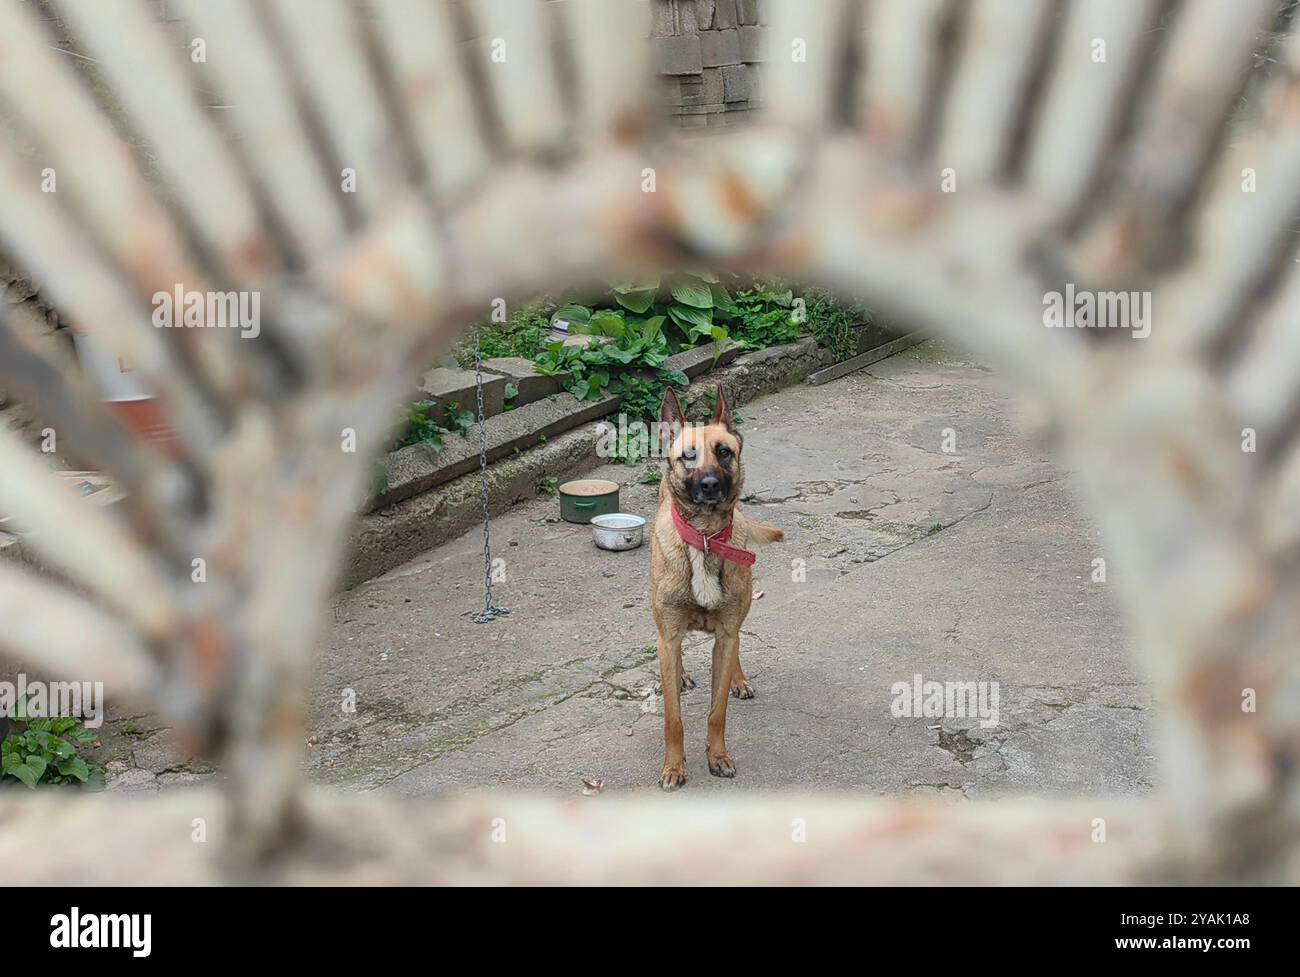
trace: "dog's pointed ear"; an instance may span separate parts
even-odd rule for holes
[[[724,390],[720,382],[716,388],[716,403],[712,423],[717,424],[721,424],[730,429],[734,428],[731,415]]]
[[[685,426],[685,415],[677,395],[671,387],[665,387],[660,414],[662,444],[665,451],[673,443]]]

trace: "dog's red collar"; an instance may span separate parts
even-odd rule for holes
[[[735,546],[725,542],[730,538],[732,530],[731,522],[717,532],[707,536],[684,520],[674,505],[670,506],[675,527],[680,538],[690,546],[703,551],[707,555],[712,554],[729,561],[745,566],[752,566],[756,560],[756,554],[752,551]]]

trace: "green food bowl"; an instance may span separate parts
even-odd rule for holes
[[[558,488],[562,520],[587,525],[593,517],[619,511],[619,485],[613,481],[597,479],[581,479],[563,483]]]

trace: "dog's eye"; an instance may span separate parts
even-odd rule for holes
[[[725,445],[720,444],[715,448],[715,456],[721,460],[724,460],[730,457],[732,453],[731,449]]]

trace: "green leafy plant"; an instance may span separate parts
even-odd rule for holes
[[[857,339],[859,327],[873,322],[873,313],[867,308],[854,304],[843,304],[830,293],[819,289],[809,289],[804,296],[810,328],[819,345],[831,351],[838,363],[857,354]]]
[[[641,484],[659,484],[662,480],[662,470],[656,466],[647,468],[637,481]]]
[[[570,334],[597,337],[585,346],[552,341],[533,358],[538,372],[553,376],[565,375],[565,389],[581,400],[596,400],[610,392],[621,397],[622,412],[628,420],[650,422],[657,418],[667,384],[685,389],[690,381],[681,371],[662,368],[671,354],[705,343],[716,343],[720,355],[723,342],[735,334],[745,348],[755,349],[791,341],[806,330],[794,314],[794,296],[790,286],[776,281],[740,282],[730,288],[711,272],[697,272],[667,280],[652,278],[616,283],[604,297],[565,302],[552,312],[552,323],[562,323]],[[643,461],[650,449],[646,432],[634,426],[624,429],[611,444],[609,458],[633,464]]]
[[[539,480],[536,487],[539,494],[553,494],[557,491],[558,477],[554,475],[549,475]]]
[[[543,297],[518,307],[504,322],[483,322],[476,329],[483,357],[520,356],[530,359],[539,373],[562,378],[564,389],[582,401],[594,401],[614,393],[622,398],[622,413],[632,420],[652,421],[658,417],[665,385],[687,388],[689,381],[682,372],[662,368],[671,354],[713,342],[718,355],[729,338],[750,350],[788,343],[810,332],[841,361],[856,352],[857,327],[871,319],[869,310],[838,304],[830,292],[806,290],[800,302],[790,283],[768,279],[749,280],[729,275],[725,284],[717,274],[699,270],[669,278],[653,277],[614,283],[602,294],[584,293],[564,296],[558,301]],[[412,407],[406,435],[397,446],[422,442],[439,452],[447,430],[427,416],[431,401]],[[628,433],[612,445],[612,458],[634,464],[646,457],[645,439]],[[465,435],[477,418],[449,403],[446,422]],[[552,327],[562,324],[569,335],[593,337],[584,345],[550,339]],[[462,367],[474,366],[473,338],[462,342],[457,354]],[[506,411],[519,393],[513,383],[505,388]]]
[[[662,396],[663,383],[684,380],[680,372],[660,369],[668,357],[668,342],[662,330],[664,317],[656,316],[641,320],[629,320],[620,313],[606,312],[589,319],[611,339],[603,343],[591,343],[585,347],[560,341],[549,343],[535,358],[534,363],[538,371],[548,376],[568,375],[564,388],[580,400],[598,400],[608,391],[625,396],[625,411],[635,416],[652,416],[657,414]]]
[[[732,325],[732,337],[745,348],[753,350],[792,342],[805,332],[806,326],[795,313],[793,290],[782,283],[761,281],[736,292],[733,303],[735,321]]]
[[[409,407],[405,420],[405,432],[393,446],[393,450],[424,442],[436,454],[444,448],[442,436],[450,432],[434,420],[429,413],[439,405],[433,400],[423,400]]]
[[[630,418],[641,419],[651,419],[656,416],[662,403],[663,391],[663,382],[656,378],[652,379],[632,374],[618,377],[611,385],[611,391],[622,396],[622,412]]]
[[[447,416],[462,436],[466,436],[477,420],[475,412],[469,409],[461,410],[457,402],[449,401],[446,405]]]
[[[395,450],[412,445],[423,443],[435,454],[439,453],[445,448],[443,437],[454,430],[444,426],[434,419],[432,413],[439,405],[437,401],[425,399],[409,406],[405,419],[404,432],[390,450]],[[460,410],[458,403],[449,401],[445,405],[446,418],[462,436],[466,436],[477,421],[476,413],[470,409]]]
[[[716,411],[718,395],[715,388],[706,388],[701,391],[701,395],[707,404],[706,418],[698,418],[703,419],[711,418]],[[730,411],[733,423],[740,424],[744,422],[744,417],[738,408],[732,407]]]
[[[482,322],[470,331],[455,349],[455,357],[462,368],[472,369],[474,364],[475,336],[479,339],[483,358],[512,357],[532,358],[547,340],[550,332],[550,317],[555,307],[553,302],[544,297],[518,306],[503,322]]]
[[[633,465],[637,464],[649,455],[653,447],[649,429],[640,421],[634,421],[617,433],[609,448],[607,459]]]
[[[607,336],[618,340],[631,325],[643,329],[651,324],[664,335],[667,355],[705,343],[725,340],[729,333],[716,314],[720,311],[724,317],[731,298],[714,273],[698,272],[665,282],[658,277],[613,284],[607,296],[600,300],[605,307],[568,304],[556,310],[551,320],[565,319],[571,333]]]
[[[19,700],[11,717],[14,726],[0,745],[0,779],[13,778],[33,789],[41,784],[62,785],[79,784],[88,789],[102,789],[104,785],[104,771],[102,767],[88,762],[77,754],[77,746],[95,742],[95,735],[85,728],[81,719],[69,717],[33,718],[27,715],[27,700]]]

